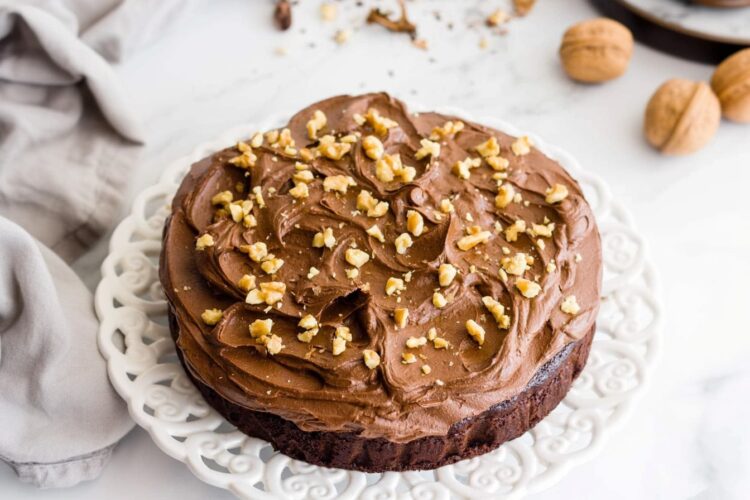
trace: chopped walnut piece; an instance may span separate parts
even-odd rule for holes
[[[307,276],[308,279],[312,279],[319,274],[320,274],[320,272],[317,268],[313,267],[310,267]]]
[[[383,155],[385,150],[382,142],[376,137],[372,135],[367,135],[362,141],[362,146],[367,157],[373,160],[379,160]]]
[[[202,251],[206,248],[214,246],[215,242],[213,237],[210,233],[206,233],[197,238],[195,246],[196,250]]]
[[[412,336],[407,339],[405,344],[407,348],[418,348],[423,346],[427,344],[428,339],[425,337],[414,337]]]
[[[437,337],[437,329],[433,327],[432,327],[428,330],[427,335],[427,340],[430,341],[434,341]]]
[[[426,364],[425,364],[421,366],[421,370],[424,375],[426,375],[430,374],[432,370],[430,366]]]
[[[440,211],[446,214],[452,213],[456,210],[451,200],[447,199],[442,199],[440,203]]]
[[[252,337],[255,338],[270,334],[274,323],[272,319],[266,319],[262,320],[258,319],[249,325],[249,331]]]
[[[367,190],[363,190],[358,194],[357,201],[357,209],[359,210],[366,211],[368,217],[377,218],[381,217],[387,213],[389,206],[388,202],[380,201],[373,197],[371,193]]]
[[[348,279],[352,280],[356,279],[359,275],[359,269],[355,268],[347,268],[345,271],[346,275]]]
[[[317,139],[317,133],[324,128],[327,124],[327,118],[325,114],[320,110],[315,110],[311,119],[307,122],[306,127],[308,134],[309,139]]]
[[[226,190],[218,193],[211,198],[211,205],[227,205],[233,201],[233,194],[230,190]]]
[[[452,138],[458,133],[463,130],[465,126],[462,121],[446,121],[441,127],[437,127],[433,128],[432,132],[429,139],[433,141],[438,141],[442,139]]]
[[[541,290],[541,286],[537,283],[533,281],[521,278],[518,278],[515,283],[516,288],[520,291],[523,296],[527,298],[533,298],[537,296]]]
[[[320,248],[325,247],[331,249],[336,245],[336,239],[331,228],[324,228],[324,230],[315,234],[313,238],[312,245],[315,248]]]
[[[201,315],[201,318],[206,325],[212,326],[217,324],[221,319],[223,315],[223,311],[219,309],[214,308],[214,309],[205,309]]]
[[[510,17],[506,12],[501,9],[497,9],[487,17],[485,22],[488,26],[492,27],[496,27],[509,21]]]
[[[294,185],[296,186],[288,191],[290,195],[297,199],[303,199],[308,198],[309,194],[309,189],[307,184],[303,182],[299,182]]]
[[[341,354],[346,350],[346,340],[339,337],[334,337],[332,344],[332,353],[335,357]]]
[[[478,158],[472,158],[468,157],[463,160],[458,161],[453,165],[452,169],[452,173],[461,179],[469,179],[471,174],[471,170],[480,166],[482,161]]]
[[[507,159],[500,156],[490,156],[485,158],[485,160],[492,169],[498,172],[504,171],[508,168],[509,162]],[[500,174],[494,174],[497,175],[502,175]]]
[[[485,338],[485,329],[473,320],[471,319],[466,321],[465,326],[468,333],[480,346],[483,345]]]
[[[310,343],[314,337],[318,334],[319,330],[318,328],[313,328],[297,334],[297,337],[300,342],[306,343]]]
[[[273,305],[282,300],[284,294],[286,290],[286,285],[281,282],[267,282],[263,283],[260,283],[259,288],[251,289],[248,293],[245,302],[252,305],[258,305],[264,303],[268,305]]]
[[[347,341],[351,342],[353,338],[349,327],[343,326],[338,326],[337,328],[336,326],[335,334],[336,338],[341,338]]]
[[[398,328],[403,328],[407,325],[409,313],[408,309],[404,308],[396,308],[394,311],[394,320]]]
[[[383,233],[379,226],[375,225],[371,227],[366,231],[368,235],[369,235],[376,239],[382,243],[386,242],[385,241],[385,238]]]
[[[309,330],[318,327],[318,323],[315,317],[309,314],[300,319],[298,326],[306,330]]]
[[[440,144],[436,142],[433,142],[428,139],[421,139],[420,143],[422,147],[415,153],[415,159],[420,160],[424,158],[429,155],[433,158],[438,158],[440,154]]]
[[[450,344],[448,341],[443,338],[439,337],[437,337],[432,341],[435,349],[445,349],[449,348]]]
[[[522,156],[526,155],[531,152],[531,148],[533,145],[533,141],[527,136],[521,136],[516,139],[511,145],[511,149],[516,156]]]
[[[311,183],[314,179],[314,174],[309,170],[300,170],[293,175],[293,181],[297,184],[302,183],[306,184]],[[303,164],[297,164],[300,165],[305,165]]]
[[[514,224],[507,227],[504,233],[505,237],[508,242],[513,242],[517,241],[519,233],[523,233],[526,229],[526,225],[525,221],[521,220],[516,220]]]
[[[363,359],[366,366],[370,369],[374,369],[379,365],[381,360],[380,356],[376,351],[368,349],[364,349],[363,352]]]
[[[339,175],[335,175],[333,176],[329,176],[325,178],[323,183],[324,191],[328,192],[333,191],[340,192],[338,193],[346,194],[349,187],[357,186],[353,178],[349,176]]]
[[[403,279],[393,277],[389,277],[385,285],[385,291],[388,296],[392,296],[392,295],[400,292],[406,289]]]
[[[265,201],[262,194],[262,189],[260,186],[256,186],[252,189],[255,199],[256,202],[261,209],[266,207]]]
[[[446,306],[448,302],[446,298],[442,293],[438,292],[434,292],[433,295],[432,302],[435,308],[441,309]]]
[[[408,210],[407,213],[407,229],[410,233],[416,237],[418,237],[423,233],[424,229],[424,221],[422,215],[418,212],[414,210]]]
[[[545,225],[540,224],[532,223],[532,227],[528,231],[530,235],[534,237],[539,236],[548,238],[552,237],[555,226],[555,223],[549,223]]]
[[[516,194],[515,190],[512,185],[508,184],[502,184],[498,189],[498,193],[495,199],[495,206],[500,209],[504,209],[505,208],[512,203]]]
[[[510,326],[510,317],[505,314],[505,308],[501,303],[489,296],[482,297],[482,301],[486,308],[493,316],[496,321],[499,328],[506,329]]]
[[[258,148],[262,146],[263,142],[263,134],[259,132],[258,132],[253,135],[253,136],[250,142],[250,146],[253,148]]]
[[[416,363],[417,359],[417,357],[412,353],[402,353],[402,364],[411,364]]]
[[[356,115],[355,115],[354,119],[361,125],[368,123],[378,135],[385,136],[390,128],[398,127],[398,123],[388,118],[381,116],[378,110],[370,107],[364,117],[364,121],[360,123]]]
[[[256,280],[255,276],[246,274],[239,279],[238,283],[238,287],[245,292],[249,292],[251,289],[256,288]]]
[[[274,257],[276,256],[269,255],[261,264],[261,269],[268,274],[275,274],[284,264],[284,260]]]
[[[242,168],[247,168],[254,167],[257,161],[257,157],[249,148],[248,150],[244,151],[239,155],[230,159],[229,163],[235,166]]]
[[[474,149],[484,158],[500,155],[500,146],[495,136],[491,136],[488,140],[476,146]]]
[[[566,186],[559,184],[555,184],[549,188],[545,192],[545,202],[552,204],[558,203],[562,201],[568,196],[569,192]]]
[[[263,261],[268,255],[267,245],[263,242],[257,242],[250,245],[243,245],[240,247],[240,251],[247,253],[251,260],[258,263]]]
[[[490,231],[481,231],[474,234],[470,234],[461,238],[457,241],[457,245],[460,250],[467,251],[471,249],[480,244],[486,243],[491,238],[492,234]]]
[[[402,255],[406,253],[408,249],[413,245],[413,241],[411,237],[408,233],[403,233],[398,236],[394,242],[395,247],[398,254]]]
[[[580,311],[580,307],[578,303],[575,295],[570,295],[563,300],[560,307],[562,311],[567,314],[574,315],[578,314]]]
[[[447,287],[452,283],[458,272],[456,268],[451,264],[445,263],[440,265],[438,271],[439,279],[439,283],[441,287]]]
[[[282,340],[278,335],[272,334],[273,335],[261,337],[257,340],[265,346],[268,353],[272,355],[278,354],[285,346]]]
[[[520,252],[512,257],[507,257],[503,258],[501,262],[504,270],[509,274],[517,276],[521,276],[525,273],[528,268],[527,261],[527,254]]]
[[[250,214],[247,214],[243,219],[243,226],[247,228],[253,228],[257,226],[257,221],[254,215]]]
[[[353,248],[348,248],[345,253],[345,258],[348,263],[357,268],[359,268],[369,261],[370,257],[367,253],[361,250]]]
[[[351,151],[351,144],[347,143],[337,142],[333,136],[329,135],[325,135],[319,139],[319,144],[317,148],[318,153],[327,158],[333,160],[340,160],[345,155]]]
[[[552,260],[548,262],[546,266],[546,271],[549,273],[551,273],[555,271],[557,267],[555,262],[556,261]]]

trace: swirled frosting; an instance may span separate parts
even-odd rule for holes
[[[271,412],[308,431],[357,432],[360,436],[403,442],[430,435],[445,435],[452,425],[513,397],[526,387],[536,372],[553,356],[591,331],[598,310],[601,275],[601,247],[596,223],[575,179],[528,142],[478,124],[434,113],[410,113],[401,102],[383,93],[337,97],[318,102],[294,115],[284,129],[213,154],[194,165],[176,195],[165,233],[160,274],[178,330],[176,343],[191,374],[225,398],[248,409]],[[283,283],[282,294],[265,303],[260,284]],[[388,209],[369,211],[361,196],[363,190]],[[250,332],[250,325],[271,318],[271,333]],[[440,279],[440,265],[451,264],[457,272],[452,281]],[[347,249],[368,259],[357,267],[348,260]],[[311,314],[316,328],[298,326],[301,319]],[[256,243],[265,243],[264,258],[249,250]],[[334,244],[321,244],[323,234],[333,234]],[[412,246],[396,248],[407,233]]]

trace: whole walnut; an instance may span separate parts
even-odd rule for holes
[[[750,47],[734,54],[722,62],[717,68],[711,80],[711,86],[720,100],[723,113],[727,119],[738,122],[750,122]]]
[[[705,146],[715,134],[721,120],[721,109],[718,99],[707,84],[683,79],[671,79],[660,86],[652,96],[646,108],[644,128],[646,137],[650,144],[665,154],[674,155],[689,154]]]
[[[579,23],[571,27],[565,32],[559,51],[564,70],[569,76],[575,80],[588,83],[600,83],[619,77],[626,71],[633,51],[633,37],[630,31],[623,25],[608,18],[598,18]]]

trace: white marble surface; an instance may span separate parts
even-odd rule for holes
[[[596,14],[585,0],[543,0],[528,18],[512,23],[505,37],[488,35],[490,49],[480,50],[477,43],[487,28],[466,26],[504,1],[417,0],[413,11],[432,47],[426,53],[411,46],[405,38],[368,26],[358,27],[348,44],[339,47],[330,39],[336,28],[361,24],[365,12],[350,1],[336,22],[325,26],[316,18],[317,0],[304,0],[290,33],[278,33],[268,24],[269,1],[198,2],[184,13],[158,43],[117,68],[151,134],[140,164],[134,166],[128,199],[157,179],[164,164],[235,124],[284,108],[291,110],[328,95],[381,89],[425,105],[457,105],[473,113],[499,116],[566,148],[586,167],[606,178],[616,196],[630,207],[660,271],[666,309],[663,353],[652,384],[633,414],[594,460],[574,469],[553,489],[533,496],[534,500],[567,498],[600,499],[744,499],[750,495],[750,327],[750,202],[750,127],[723,123],[715,140],[704,150],[688,158],[666,159],[653,152],[642,140],[640,130],[643,110],[652,90],[669,77],[708,79],[712,68],[667,57],[638,44],[629,73],[608,85],[592,87],[574,84],[564,77],[557,60],[557,45],[566,26]],[[100,479],[67,490],[39,491],[16,480],[8,468],[0,465],[0,497],[14,499],[230,498],[229,494],[199,482],[186,467],[161,453],[143,430],[135,429],[117,448],[111,463]],[[105,247],[104,243],[75,266],[93,285]],[[280,45],[290,52],[283,58],[273,53]],[[436,8],[444,12],[441,24],[431,14]],[[455,23],[453,31],[444,27],[448,19]]]

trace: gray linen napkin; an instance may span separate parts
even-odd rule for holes
[[[0,0],[0,430],[0,459],[8,462],[22,479],[43,487],[66,486],[98,476],[114,445],[133,426],[125,406],[109,385],[105,364],[96,347],[97,326],[91,294],[64,261],[72,261],[94,243],[110,226],[118,213],[127,177],[132,173],[144,134],[132,112],[133,107],[109,63],[119,61],[156,38],[186,0]]]

